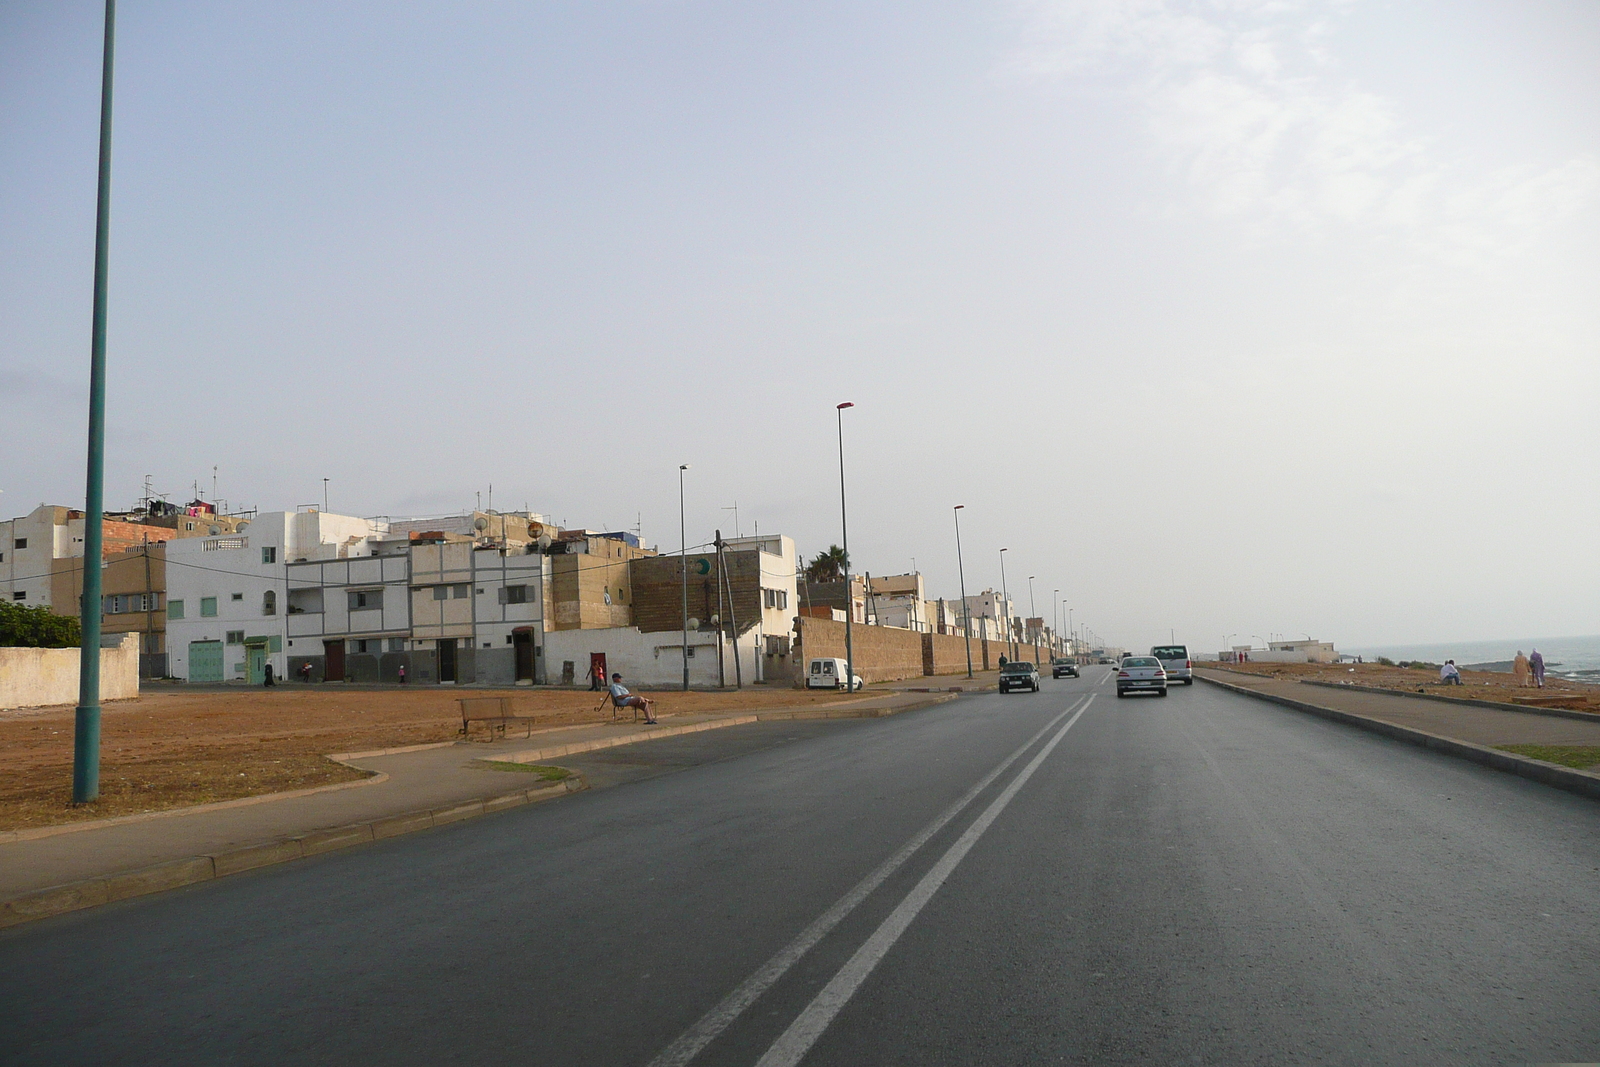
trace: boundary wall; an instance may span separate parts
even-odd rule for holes
[[[25,647],[0,647],[0,708],[22,708],[76,703],[79,696],[80,652],[79,648],[49,649]],[[106,635],[100,651],[100,697],[103,701],[138,697],[140,673],[139,634],[128,632],[115,641],[115,635]]]
[[[855,671],[867,684],[915,677],[966,673],[968,640],[959,636],[925,633],[889,627],[857,625],[851,631]],[[802,615],[797,621],[798,645],[794,655],[795,684],[803,685],[805,668],[810,658],[846,658],[844,622]],[[998,671],[1000,657],[1011,657],[1010,646],[1006,641],[971,639],[973,671]],[[1047,666],[1051,658],[1044,647],[1019,643],[1018,657],[1031,660],[1037,655],[1039,664]]]

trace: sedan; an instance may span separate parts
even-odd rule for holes
[[[1052,678],[1057,679],[1064,677],[1071,677],[1076,678],[1080,676],[1078,667],[1074,660],[1062,658],[1057,658],[1052,661]]]
[[[1006,693],[1016,689],[1024,689],[1037,693],[1040,689],[1040,675],[1035,664],[1028,661],[1010,661],[1002,668],[997,682],[1000,693]]]
[[[1163,697],[1167,696],[1167,675],[1159,660],[1154,657],[1125,657],[1120,666],[1116,683],[1118,698],[1125,697],[1129,692],[1152,691]]]

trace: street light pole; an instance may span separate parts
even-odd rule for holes
[[[854,603],[850,580],[850,566],[848,544],[845,484],[845,474],[842,439],[842,411],[855,405],[851,402],[836,404],[836,418],[838,433],[841,500],[841,522],[845,591],[847,604],[845,637],[846,641],[847,665],[846,691],[854,692],[852,623]]]
[[[691,468],[689,464],[682,464],[678,467],[680,474],[680,516],[682,603],[682,656],[683,664],[682,685],[683,691],[688,692],[690,685],[689,679],[688,610],[688,587],[686,527],[684,501],[684,472]]]
[[[1059,643],[1061,639],[1060,622],[1059,588],[1053,591],[1053,610],[1052,623],[1055,634],[1055,641]],[[1053,659],[1057,651],[1065,651],[1058,649],[1053,649]]]
[[[102,580],[105,379],[105,346],[108,278],[110,174],[115,0],[106,0],[105,9],[91,348],[82,595],[80,605],[81,631],[79,700],[75,713],[73,779],[73,803],[82,804],[98,799],[101,714],[99,692]]]
[[[1000,554],[1000,565],[1002,573],[1002,593],[1005,604],[1004,617],[1006,635],[1011,648],[1013,660],[1017,658],[1017,651],[1011,634],[1011,607],[1005,579],[1004,555],[1009,549],[1004,547],[999,550]]]
[[[1030,575],[1028,578],[1029,583],[1030,603],[1030,618],[1037,617],[1033,588],[1033,583],[1035,576]],[[1039,666],[1038,638],[1036,634],[1032,641],[1035,653],[1035,660],[1036,666]]]
[[[958,572],[963,605],[963,625],[965,638],[967,665],[967,676],[970,680],[974,677],[973,670],[970,634],[970,607],[965,590],[959,524],[959,511],[963,509],[965,505],[955,505],[954,510],[955,530],[958,555]]]

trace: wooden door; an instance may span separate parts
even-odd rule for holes
[[[324,650],[325,658],[324,681],[343,681],[345,677],[345,642],[341,640],[324,640]]]

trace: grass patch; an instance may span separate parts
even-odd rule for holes
[[[1600,766],[1600,746],[1516,744],[1497,746],[1501,750],[1555,764],[1585,770]]]
[[[556,766],[527,764],[496,760],[477,760],[480,764],[492,770],[535,774],[542,781],[561,781],[571,776],[572,772],[568,769]]]

